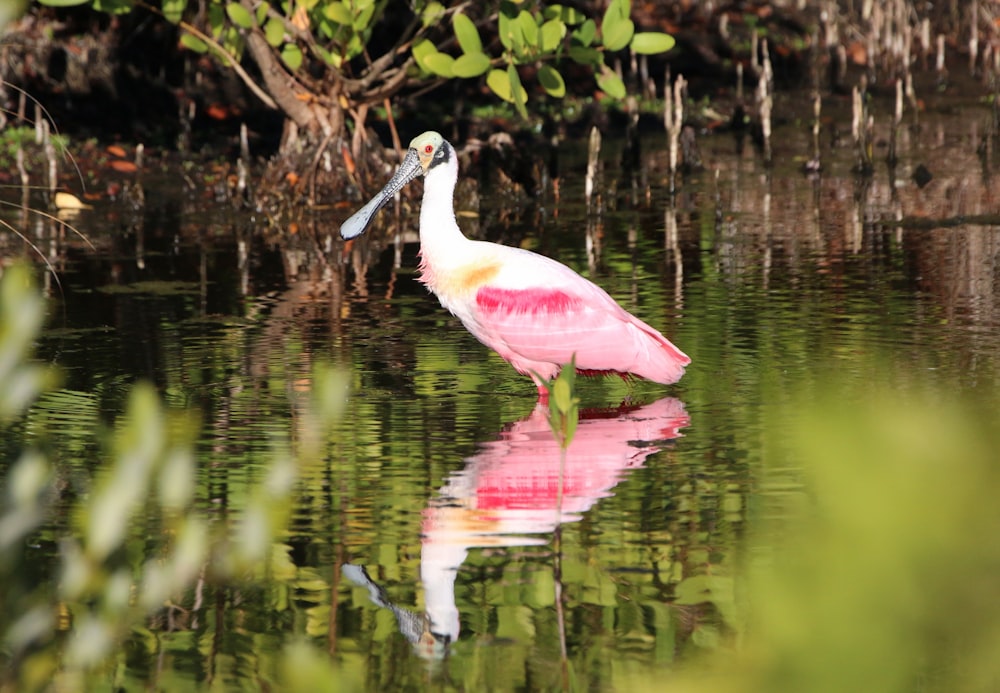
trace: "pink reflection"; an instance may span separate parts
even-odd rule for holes
[[[675,438],[690,421],[682,402],[674,398],[665,398],[644,406],[582,412],[577,432],[567,452],[563,476],[563,498],[559,508],[560,449],[547,423],[547,407],[539,404],[528,417],[507,427],[496,441],[484,443],[477,454],[467,459],[465,469],[450,476],[423,514],[421,561],[421,572],[429,631],[438,642],[453,642],[459,634],[459,613],[455,605],[454,586],[456,575],[470,548],[543,544],[559,523],[577,521],[598,499],[612,495],[612,490],[630,470],[642,466],[646,458]]]

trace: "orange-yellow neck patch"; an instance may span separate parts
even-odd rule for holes
[[[475,294],[477,290],[487,284],[499,273],[501,268],[499,263],[490,263],[484,264],[474,263],[448,271],[431,266],[425,259],[420,268],[422,272],[421,281],[437,294],[442,294],[448,296],[456,296],[468,294]]]
[[[474,291],[485,285],[499,273],[500,269],[499,264],[489,264],[465,268],[456,275],[459,290],[466,291]]]

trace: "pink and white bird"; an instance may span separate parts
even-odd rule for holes
[[[615,374],[640,377],[667,385],[680,380],[690,359],[660,332],[620,307],[607,292],[561,263],[528,250],[465,238],[457,224],[452,200],[458,175],[457,155],[453,147],[437,132],[429,131],[414,138],[397,172],[380,192],[341,226],[341,236],[347,240],[363,233],[376,213],[407,183],[421,174],[425,179],[419,226],[421,280],[476,338],[534,381],[541,399],[548,395],[542,381],[551,379],[575,356],[576,368],[584,374]]]

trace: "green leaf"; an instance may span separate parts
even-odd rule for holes
[[[348,61],[359,55],[364,51],[365,45],[362,41],[361,37],[356,33],[352,33],[343,52],[343,59]]]
[[[325,6],[323,12],[326,17],[337,24],[345,26],[351,26],[353,19],[351,12],[343,2],[331,2]]]
[[[283,22],[277,18],[273,18],[268,21],[264,27],[264,33],[266,41],[273,47],[278,47],[284,39],[285,33]]]
[[[40,0],[40,4],[52,7],[70,7],[85,4],[89,1],[87,0]]]
[[[511,72],[513,72],[516,82],[516,86],[520,93],[519,97],[524,104],[527,99],[527,94],[520,82],[516,72],[511,64],[507,70],[495,69],[491,70],[487,76],[487,84],[494,93],[503,100],[511,103],[515,103],[514,90],[511,80]]]
[[[170,23],[177,24],[182,19],[183,13],[187,5],[187,0],[164,0],[162,6],[163,15]]]
[[[574,437],[579,421],[579,414],[577,405],[575,403],[567,416],[565,428],[565,446],[568,447]]]
[[[288,43],[282,48],[281,55],[282,59],[291,71],[295,72],[301,67],[303,60],[303,55],[301,50],[297,44],[293,43]]]
[[[430,2],[424,9],[421,15],[421,19],[423,28],[436,24],[445,13],[445,7],[439,2]]]
[[[565,83],[561,75],[555,68],[548,64],[543,64],[539,69],[538,75],[539,81],[548,94],[556,98],[561,98],[565,96],[566,90]]]
[[[617,20],[606,22],[602,25],[602,30],[603,42],[606,50],[613,52],[620,50],[628,46],[634,34],[634,24],[631,19],[627,19],[621,20]]]
[[[624,83],[620,77],[614,72],[607,68],[597,79],[598,86],[606,93],[613,98],[622,99],[626,97],[626,91]]]
[[[513,102],[522,118],[527,118],[526,104],[527,100],[527,93],[522,85],[515,65],[511,63],[507,68],[507,72],[511,87]]]
[[[327,50],[321,46],[316,45],[313,49],[326,63],[338,69],[342,66],[343,60],[339,54]]]
[[[555,19],[545,22],[541,27],[541,47],[544,53],[549,53],[554,52],[559,46],[567,31],[566,25],[560,19]]]
[[[518,14],[516,22],[520,29],[525,43],[530,47],[537,48],[539,44],[538,37],[538,25],[534,17],[527,10],[523,10]]]
[[[640,32],[634,34],[630,46],[635,53],[642,54],[658,54],[671,50],[676,43],[675,38],[668,34],[659,32]]]
[[[487,77],[487,85],[498,97],[505,101],[509,102],[513,101],[510,81],[506,70],[495,69],[490,71]]]
[[[424,64],[429,71],[439,76],[450,78],[454,76],[453,67],[455,60],[453,57],[447,54],[436,51],[427,57]]]
[[[595,67],[601,63],[602,59],[601,53],[594,48],[577,46],[574,46],[569,49],[569,57],[575,62],[582,65],[586,65]]]
[[[419,66],[425,71],[439,76],[448,77],[454,76],[452,69],[454,60],[451,56],[439,52],[431,41],[427,39],[423,39],[414,44],[412,51],[414,58]]]
[[[555,380],[552,390],[553,390],[552,405],[557,412],[564,415],[570,410],[572,403],[571,390],[569,382],[565,379],[560,377]]]
[[[208,5],[207,13],[209,26],[211,30],[212,37],[218,40],[221,36],[226,27],[225,14],[225,10],[219,5],[213,3]]]
[[[518,8],[511,2],[505,1],[501,3],[498,21],[499,36],[501,43],[507,51],[520,51],[524,42],[523,33],[521,29],[520,24],[516,21],[518,16]]]
[[[243,29],[249,29],[255,26],[254,19],[250,13],[245,7],[238,3],[233,2],[226,5],[225,10],[228,17],[235,25]]]
[[[206,53],[208,46],[203,40],[192,34],[185,32],[181,34],[179,41],[182,46],[196,53]]]
[[[575,30],[572,35],[572,41],[580,46],[587,47],[591,46],[596,36],[597,25],[593,20],[588,19]]]
[[[602,22],[602,27],[609,21],[613,22],[626,20],[630,17],[631,11],[631,4],[630,0],[611,0],[605,12]]]
[[[486,72],[490,67],[490,59],[484,53],[467,53],[454,60],[452,67],[452,72],[455,77],[466,78],[478,77]]]
[[[426,70],[430,71],[424,64],[426,58],[437,51],[435,44],[428,39],[424,38],[413,44],[411,51],[417,64]]]
[[[96,11],[116,15],[126,14],[132,11],[134,4],[133,0],[92,0],[91,7]]]
[[[469,17],[463,14],[455,14],[452,21],[456,37],[464,54],[481,54],[483,49],[481,40],[477,29],[475,25]]]
[[[360,12],[355,18],[352,24],[353,29],[357,32],[362,32],[368,29],[376,8],[374,2],[363,7]]]
[[[559,6],[561,10],[560,17],[563,22],[568,25],[573,26],[583,22],[588,19],[585,14],[573,7]]]

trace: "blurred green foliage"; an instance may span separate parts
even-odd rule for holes
[[[4,597],[0,620],[0,690],[91,689],[108,674],[124,639],[142,632],[150,614],[176,609],[196,582],[241,580],[280,569],[285,557],[273,551],[275,538],[285,530],[299,465],[315,453],[315,441],[340,415],[346,391],[342,375],[320,366],[314,370],[312,395],[302,410],[302,445],[294,456],[287,444],[276,442],[264,478],[250,491],[250,501],[239,515],[221,523],[193,510],[197,488],[195,447],[200,428],[193,412],[165,409],[151,385],[142,382],[132,387],[124,414],[104,442],[106,463],[99,466],[71,511],[70,531],[57,537],[59,557],[55,575],[39,584],[25,581],[19,571],[35,572],[31,562],[44,560],[36,549],[43,524],[65,486],[65,460],[50,459],[36,447],[27,447],[7,469],[0,512],[0,584]],[[29,360],[44,318],[44,303],[26,266],[6,268],[0,281],[0,426],[10,428],[54,381],[53,370]],[[298,648],[289,649],[289,657],[308,665],[309,679],[298,666],[285,666],[284,673],[295,672],[289,690],[318,690],[314,684],[331,680],[332,665]],[[96,434],[98,420],[93,417],[90,430]]]

